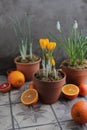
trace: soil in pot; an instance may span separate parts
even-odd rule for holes
[[[31,63],[35,62],[39,60],[39,57],[38,57],[34,55],[32,55],[32,59],[28,54],[26,57],[26,59],[22,59],[21,55],[17,60],[17,62],[22,63]]]

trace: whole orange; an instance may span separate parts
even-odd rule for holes
[[[87,95],[87,84],[84,84],[82,83],[78,86],[80,90],[79,95],[83,96]]]
[[[87,101],[79,101],[77,102],[72,106],[71,111],[71,115],[74,121],[75,121],[81,124],[87,123]]]
[[[8,76],[8,81],[13,87],[18,88],[22,86],[25,82],[25,78],[23,73],[19,71],[15,70],[17,71],[12,71]]]

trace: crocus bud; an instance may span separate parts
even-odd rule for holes
[[[53,57],[51,60],[52,67],[53,66],[55,66],[55,61]]]
[[[46,54],[46,58],[48,59],[49,58],[49,54],[47,52]]]

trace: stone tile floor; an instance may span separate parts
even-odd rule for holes
[[[70,112],[72,106],[76,101],[81,100],[87,100],[87,97],[79,97],[71,101],[69,101],[65,99],[61,96],[59,100],[54,104],[50,105],[43,104],[39,101],[36,105],[30,106],[25,106],[20,102],[20,98],[21,94],[27,87],[29,83],[30,82],[26,82],[24,86],[19,89],[12,89],[10,92],[6,93],[0,93],[0,130],[87,130],[87,124],[82,125],[78,125],[80,124],[74,122],[71,117]],[[2,81],[7,81],[7,78],[4,76],[0,76],[0,83],[4,82]]]

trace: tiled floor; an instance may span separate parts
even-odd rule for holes
[[[60,99],[54,104],[50,105],[41,104],[43,103],[39,102],[36,105],[32,106],[25,106],[20,102],[20,98],[21,94],[26,88],[29,83],[30,82],[26,82],[24,86],[19,89],[14,89],[12,90],[8,93],[0,93],[0,130],[87,130],[87,124],[83,125],[79,125],[79,124],[74,122],[71,117],[70,112],[72,106],[76,101],[81,100],[86,100],[87,98],[86,96],[85,98],[79,97],[74,100],[70,101],[65,100],[61,95]],[[4,76],[0,76],[0,83],[7,80],[8,79]]]

